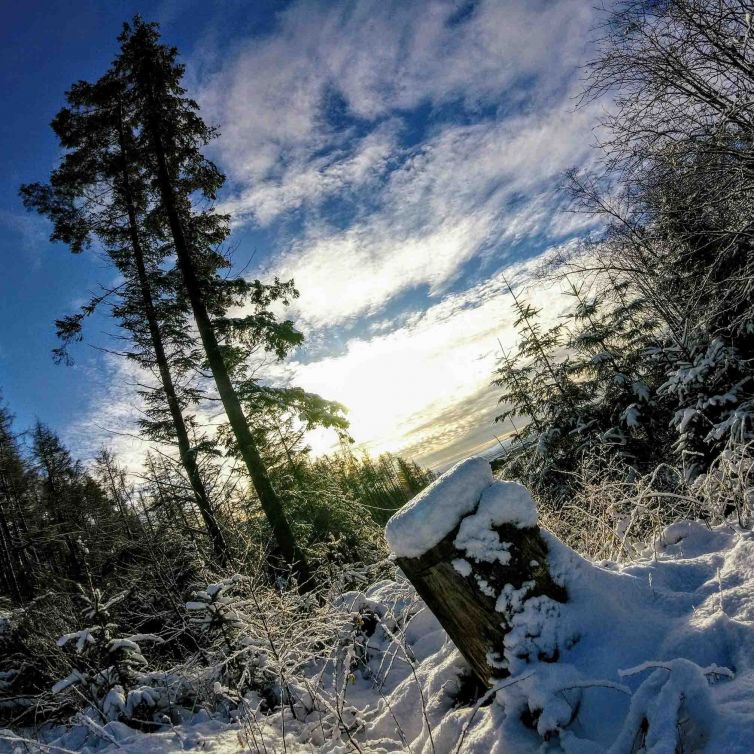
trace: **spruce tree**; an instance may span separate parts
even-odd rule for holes
[[[204,157],[201,151],[216,134],[200,117],[197,104],[187,96],[181,84],[185,67],[177,62],[177,49],[161,44],[157,26],[136,18],[131,26],[126,24],[120,38],[121,52],[116,61],[116,72],[130,87],[135,117],[140,125],[140,143],[145,168],[159,196],[159,215],[167,236],[171,239],[186,298],[190,304],[209,367],[236,441],[237,448],[246,466],[281,553],[296,572],[302,589],[311,585],[311,578],[305,558],[294,537],[279,497],[273,486],[244,414],[242,403],[232,381],[233,359],[238,353],[233,347],[248,338],[266,337],[268,351],[280,353],[298,337],[291,323],[279,323],[269,313],[262,315],[255,306],[247,317],[229,317],[228,310],[235,306],[257,301],[265,295],[258,282],[250,283],[241,278],[224,278],[219,273],[228,263],[218,249],[229,233],[228,218],[209,209],[197,209],[191,199],[201,195],[211,206],[225,178],[215,165]]]
[[[38,421],[31,432],[33,456],[39,473],[41,506],[47,515],[49,539],[61,541],[65,547],[64,571],[75,581],[82,581],[86,572],[84,557],[87,548],[84,539],[88,531],[92,532],[108,519],[104,496],[85,472],[80,462],[73,459],[69,451],[63,444],[57,434],[45,425]]]
[[[230,263],[221,245],[228,235],[228,218],[213,211],[211,203],[225,178],[199,151],[214,134],[200,119],[195,103],[185,97],[180,82],[183,70],[176,62],[176,51],[160,44],[156,26],[137,19],[121,35],[122,52],[109,71],[96,83],[78,82],[67,94],[69,104],[52,123],[66,152],[49,183],[21,187],[25,203],[53,220],[53,240],[65,241],[75,253],[82,251],[97,237],[121,274],[124,282],[93,297],[78,314],[58,320],[58,333],[64,342],[55,355],[68,360],[67,344],[81,338],[82,320],[106,302],[133,344],[126,355],[157,375],[159,388],[142,390],[148,410],[142,426],[152,439],[175,441],[218,562],[227,560],[227,546],[216,522],[196,455],[212,448],[213,442],[195,438],[196,424],[187,411],[205,395],[196,379],[210,369],[228,417],[233,441],[229,445],[242,457],[284,559],[297,570],[300,584],[308,583],[308,570],[268,474],[255,435],[264,434],[264,417],[279,408],[305,426],[328,426],[344,431],[342,407],[295,388],[274,388],[261,384],[250,365],[250,356],[259,352],[281,359],[303,339],[290,321],[278,321],[270,307],[298,295],[290,281],[269,284],[226,276]],[[197,346],[190,320],[194,320],[202,345]],[[245,316],[230,316],[229,311],[243,307]],[[192,202],[202,195],[206,201],[200,209]],[[173,255],[178,260],[175,269],[169,265]]]
[[[82,317],[92,312],[100,302],[114,294],[120,298],[112,312],[129,333],[136,348],[128,354],[144,367],[156,367],[161,387],[156,401],[152,398],[153,414],[155,401],[168,407],[170,424],[166,432],[156,431],[154,423],[145,427],[160,439],[176,440],[181,460],[212,543],[214,556],[221,565],[228,562],[228,550],[201,476],[189,433],[189,422],[184,414],[185,405],[192,396],[181,396],[173,374],[178,359],[169,353],[163,332],[171,333],[174,351],[185,348],[186,314],[170,295],[161,298],[160,292],[170,285],[160,267],[167,252],[149,230],[149,185],[140,164],[139,148],[126,86],[112,70],[95,83],[79,82],[67,93],[68,106],[59,112],[51,124],[66,152],[58,168],[53,171],[49,184],[30,184],[20,188],[25,205],[47,216],[54,222],[51,239],[66,242],[74,253],[80,252],[98,237],[125,281],[118,289],[94,298],[80,313],[58,321],[58,332],[65,344],[57,352],[59,358],[67,358],[66,342],[80,338]]]
[[[572,361],[566,349],[567,335],[563,322],[544,328],[540,320],[541,311],[529,303],[506,282],[516,316],[514,326],[519,336],[516,353],[512,356],[505,352],[493,383],[505,389],[499,401],[506,406],[496,421],[512,420],[519,416],[528,418],[530,422],[521,430],[514,433],[512,450],[506,458],[506,467],[539,491],[549,487],[560,498],[559,486],[567,490],[566,475],[573,470],[583,449],[584,415],[589,396],[584,386],[575,377]]]

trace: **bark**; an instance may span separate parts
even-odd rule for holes
[[[507,585],[521,592],[523,599],[545,596],[557,603],[566,602],[566,591],[553,581],[547,568],[547,548],[537,527],[526,528],[504,525],[495,528],[502,542],[510,543],[509,551],[511,558],[507,564],[470,561],[454,544],[461,523],[428,552],[414,558],[398,557],[396,562],[467,661],[477,681],[488,687],[510,674],[505,664],[506,653],[511,651],[505,640],[519,611],[514,607],[502,607],[496,599]],[[472,572],[465,576],[454,566],[453,560],[465,559]],[[537,652],[537,660],[553,661],[557,659],[557,651],[551,653]]]

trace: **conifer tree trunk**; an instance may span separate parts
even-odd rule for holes
[[[299,580],[299,588],[304,591],[312,588],[310,572],[303,553],[298,546],[284,512],[281,501],[272,484],[249,428],[238,396],[233,386],[202,295],[201,288],[191,256],[189,245],[177,207],[154,105],[152,104],[148,127],[151,144],[157,163],[157,179],[160,193],[172,234],[178,265],[209,365],[240,452],[282,555],[295,572]]]
[[[181,462],[186,472],[193,491],[196,502],[210,538],[214,555],[220,565],[227,565],[229,558],[227,543],[217,522],[193,452],[167,358],[159,326],[139,235],[136,212],[131,191],[126,159],[125,141],[121,122],[119,126],[120,147],[123,160],[123,198],[127,207],[132,249],[146,317],[155,357],[176,435]]]
[[[0,556],[0,564],[2,567],[0,570],[8,592],[13,599],[20,602],[22,598],[22,592],[21,587],[14,562],[13,545],[13,538],[7,521],[2,503],[0,503]]]
[[[113,499],[117,507],[125,528],[127,534],[129,538],[133,538],[133,532],[130,526],[124,505],[118,490],[110,465],[108,464],[106,468],[108,479],[110,483],[111,494],[113,495]]]

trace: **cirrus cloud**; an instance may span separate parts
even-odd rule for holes
[[[231,40],[223,50],[204,50],[191,64],[204,116],[223,127],[211,154],[230,177],[220,208],[233,214],[235,230],[263,230],[262,273],[294,278],[301,293],[290,313],[302,323],[315,347],[304,348],[279,376],[349,405],[354,434],[363,447],[403,451],[438,466],[494,441],[495,396],[489,385],[496,361],[497,339],[513,339],[510,305],[502,280],[515,269],[523,276],[538,255],[589,230],[589,218],[564,213],[564,200],[558,188],[563,170],[592,160],[591,133],[604,103],[574,108],[594,10],[582,0],[348,0],[297,0],[280,11],[264,33]],[[551,292],[536,288],[531,295],[546,306],[546,316],[557,316],[565,304]]]

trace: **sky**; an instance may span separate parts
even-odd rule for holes
[[[22,429],[39,418],[60,432],[77,456],[87,460],[104,444],[136,464],[145,447],[132,434],[138,411],[133,367],[112,353],[116,328],[105,316],[95,317],[86,330],[86,343],[74,348],[74,366],[54,365],[50,353],[55,344],[54,322],[116,276],[96,251],[73,256],[62,244],[49,244],[47,221],[25,212],[16,195],[20,183],[46,179],[60,154],[48,123],[64,103],[64,92],[75,80],[101,76],[115,53],[120,24],[136,13],[161,24],[164,39],[178,47],[187,66],[186,84],[208,122],[219,125],[221,135],[207,151],[227,175],[219,206],[233,215],[232,245],[237,266],[251,276],[293,278],[301,294],[287,313],[307,335],[303,346],[270,372],[270,379],[297,384],[348,406],[353,439],[369,452],[396,451],[436,468],[494,445],[508,428],[492,423],[499,408],[491,381],[500,350],[515,343],[507,280],[522,288],[553,319],[564,309],[564,297],[530,277],[542,256],[588,233],[588,219],[568,212],[561,188],[563,170],[595,160],[593,131],[602,103],[576,106],[596,11],[585,0],[347,0],[164,0],[160,2],[3,0],[0,33],[0,91],[5,110],[0,139],[0,389]],[[316,453],[330,449],[335,437],[321,431],[309,438]]]

